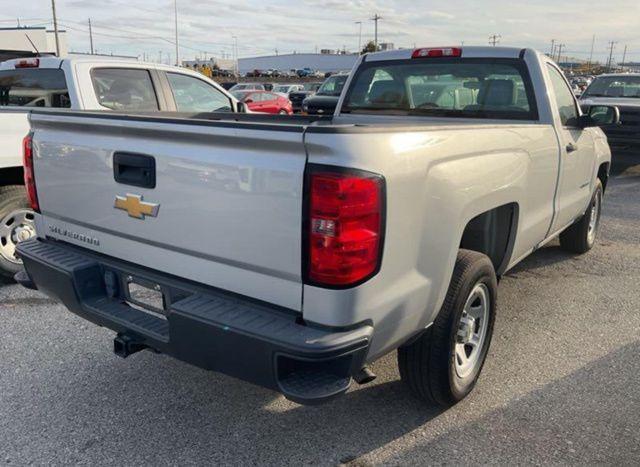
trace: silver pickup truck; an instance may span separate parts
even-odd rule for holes
[[[145,348],[270,388],[299,403],[320,403],[345,392],[353,381],[363,384],[376,377],[367,364],[396,349],[401,377],[420,398],[447,406],[458,402],[472,390],[487,356],[495,319],[498,278],[528,255],[559,234],[562,247],[579,255],[594,246],[610,164],[610,148],[598,125],[617,123],[617,108],[593,106],[590,115],[583,115],[564,75],[548,57],[530,49],[465,47],[404,50],[362,56],[352,72],[333,117],[268,117],[257,115],[202,114],[190,117],[34,110],[30,117],[32,133],[25,141],[25,181],[34,210],[38,237],[17,245],[27,271],[16,279],[58,299],[79,316],[115,331],[114,351],[123,358]]]

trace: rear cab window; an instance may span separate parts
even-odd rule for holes
[[[352,113],[471,118],[529,120],[538,120],[538,115],[531,81],[524,61],[519,59],[479,58],[439,58],[435,59],[417,59],[364,62],[355,75],[345,98],[341,113]]]
[[[71,108],[71,103],[64,72],[62,69],[33,68],[10,70],[0,70],[0,106],[40,107],[63,108]]]
[[[91,77],[96,97],[100,105],[112,110],[153,111],[159,111],[159,106],[155,89],[149,71],[145,69],[129,68],[94,68],[91,72]]]

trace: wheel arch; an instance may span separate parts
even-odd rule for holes
[[[516,238],[519,215],[519,205],[515,201],[489,209],[469,220],[464,229],[460,243],[459,248],[480,252],[488,256],[492,262],[497,275],[499,276],[505,272],[511,258]]]
[[[8,167],[0,168],[0,186],[17,185],[24,185],[24,174],[22,165],[15,167]]]
[[[603,188],[603,192],[606,191],[607,184],[609,179],[610,167],[610,162],[602,162],[598,168],[597,176],[601,181]]]

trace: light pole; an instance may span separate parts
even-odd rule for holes
[[[358,21],[354,23],[359,25],[359,30],[358,49],[358,54],[360,54],[362,49],[361,45],[362,31],[362,21]]]
[[[239,71],[238,54],[238,39],[236,35],[232,36],[232,37],[234,41],[234,50],[233,48],[234,54],[234,72],[235,76],[238,76]]]
[[[179,66],[179,51],[178,30],[178,15],[177,4],[177,0],[174,0],[174,8],[175,30],[175,35],[176,57],[176,66]]]

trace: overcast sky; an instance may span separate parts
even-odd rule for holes
[[[421,45],[487,44],[489,35],[500,34],[504,45],[527,46],[549,51],[552,38],[565,44],[568,55],[588,59],[593,38],[596,34],[594,57],[603,60],[608,54],[608,41],[618,41],[613,56],[621,61],[624,47],[628,46],[627,61],[640,61],[640,0],[507,0],[431,0],[427,1],[389,0],[385,1],[365,0],[271,0],[267,2],[248,0],[177,0],[181,59],[192,58],[205,52],[219,56],[224,52],[230,57],[233,49],[233,35],[238,36],[239,57],[277,53],[308,52],[323,48],[355,50],[358,45],[359,26],[354,22],[362,21],[362,43],[373,38],[373,22],[369,20],[376,12],[384,18],[379,22],[379,42],[392,42],[398,47]],[[166,60],[169,53],[175,58],[173,0],[56,0],[59,23],[68,33],[69,49],[76,51],[89,51],[88,19],[92,19],[95,45],[98,52],[142,56],[144,52],[151,60],[157,60],[161,49]],[[0,0],[0,27],[14,26],[18,17],[22,25],[51,25],[50,0]]]

